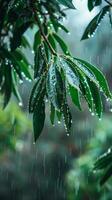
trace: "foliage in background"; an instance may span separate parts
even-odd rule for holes
[[[22,134],[31,130],[31,125],[29,121],[18,106],[16,104],[12,103],[3,111],[4,110],[0,109],[0,153],[2,153],[7,150],[10,149],[14,150],[16,149],[16,145],[19,140],[20,139]]]
[[[111,130],[112,130],[111,116],[105,115],[101,121],[94,124],[95,128],[94,130],[93,137],[89,139],[89,140],[84,151],[82,151],[82,153],[78,159],[74,159],[73,163],[72,168],[68,174],[67,175],[66,179],[67,183],[68,193],[67,200],[71,200],[75,199],[78,200],[86,199],[91,200],[98,199],[102,200],[106,199],[111,200],[111,196],[112,192],[111,189],[112,179],[105,183],[104,187],[101,188],[96,182],[99,182],[99,178],[103,175],[103,171],[99,170],[100,171],[96,171],[97,164],[98,164],[102,164],[103,165],[98,165],[100,169],[104,167],[108,164],[108,158],[112,159],[111,157],[108,157],[105,161],[101,163],[101,159],[101,156],[99,163],[98,162],[98,160],[95,165],[95,167],[93,164],[95,159],[105,152],[110,146],[112,143],[112,134]],[[87,127],[84,131],[86,134],[86,132]],[[110,155],[109,152],[111,152],[110,150],[107,155]],[[103,183],[103,181],[100,181],[101,182]]]
[[[92,115],[96,114],[100,119],[102,114],[103,108],[102,104],[101,93],[105,95],[107,99],[111,99],[112,95],[111,94],[106,80],[102,73],[96,67],[81,59],[73,57],[65,41],[59,36],[58,31],[60,28],[67,33],[69,32],[63,24],[62,19],[66,17],[65,8],[70,9],[75,9],[72,0],[32,0],[23,1],[19,0],[11,0],[5,1],[1,0],[0,3],[0,78],[1,92],[4,96],[4,108],[8,104],[12,93],[16,96],[21,104],[21,98],[18,91],[18,86],[19,82],[22,82],[24,77],[29,80],[34,82],[34,86],[32,90],[29,102],[29,112],[33,114],[34,138],[37,139],[43,130],[45,118],[45,100],[48,99],[51,106],[51,116],[50,114],[51,123],[54,124],[55,114],[57,115],[59,122],[61,119],[61,115],[63,115],[63,119],[67,133],[70,133],[72,123],[72,119],[67,99],[68,95],[70,95],[75,105],[81,110],[81,98],[84,97],[87,102],[90,111]],[[111,20],[111,12],[110,14],[111,4],[108,3],[93,20],[86,29],[82,39],[85,39],[91,36],[97,28],[103,17],[108,11]],[[28,60],[25,56],[22,51],[23,48],[31,48],[24,34],[28,29],[32,29],[32,33],[34,27],[38,29],[34,37],[33,49],[30,50],[34,52],[34,66],[30,66]],[[100,5],[103,2],[98,0],[96,1],[88,1],[88,8],[90,11],[96,6]],[[34,79],[32,78],[32,74],[34,74]],[[59,49],[60,46],[61,52]]]

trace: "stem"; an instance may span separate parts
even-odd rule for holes
[[[34,8],[35,0],[33,0],[32,7],[32,8],[34,15],[35,21],[36,21],[39,28],[41,34],[43,38],[46,42],[50,50],[53,55],[57,56],[57,54],[53,48],[52,47],[48,40],[48,39],[44,33],[43,29],[40,22],[38,18],[36,9]]]

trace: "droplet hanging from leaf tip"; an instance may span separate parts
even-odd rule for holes
[[[22,107],[23,105],[23,103],[21,102],[19,102],[19,106]]]

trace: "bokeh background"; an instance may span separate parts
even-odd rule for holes
[[[23,105],[18,105],[13,97],[12,100],[8,107],[4,111],[0,108],[0,200],[112,200],[112,181],[111,179],[106,183],[104,187],[100,188],[98,184],[99,174],[92,171],[93,163],[97,157],[111,146],[112,142],[112,107],[111,102],[104,101],[104,113],[102,119],[100,120],[96,117],[91,115],[88,110],[85,102],[82,102],[83,111],[81,113],[70,101],[71,107],[70,105],[73,117],[73,123],[71,135],[68,137],[64,129],[63,124],[59,124],[57,120],[54,127],[50,124],[49,115],[49,103],[46,101],[46,121],[43,133],[35,144],[33,142],[32,116],[28,114],[28,104],[29,94],[33,85],[25,80],[24,82],[20,87],[20,91],[23,101]],[[88,40],[80,41],[82,35],[85,28],[94,15],[100,10],[99,6],[90,13],[86,6],[86,0],[81,1],[75,0],[76,11],[67,11],[68,18],[64,20],[64,24],[69,28],[71,34],[64,34],[62,30],[60,30],[60,34],[68,44],[74,56],[87,60],[100,68],[104,73],[109,83],[111,89],[112,91],[112,32],[107,15],[101,24],[94,37]],[[33,55],[31,51],[26,50],[26,55],[32,64],[33,61]],[[31,43],[33,36],[31,31],[27,31],[26,35]]]

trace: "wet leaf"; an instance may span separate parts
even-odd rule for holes
[[[54,125],[55,113],[55,109],[52,103],[51,102],[50,115],[50,120],[52,125]]]
[[[98,68],[91,64],[83,60],[76,58],[75,59],[81,62],[87,69],[91,70],[94,75],[96,78],[100,87],[100,90],[102,90],[106,96],[108,98],[112,98],[112,95],[109,89],[109,87],[106,79],[103,74]]]
[[[50,66],[47,78],[47,92],[49,100],[51,101],[54,107],[58,110],[62,109],[61,108],[62,102],[62,89],[63,85],[60,73],[58,71],[56,68],[56,66],[54,62],[53,64],[50,65],[52,66]]]
[[[38,103],[38,106],[35,107],[33,115],[33,125],[34,133],[34,137],[35,143],[36,141],[40,135],[43,129],[45,120],[45,104],[42,100],[39,105]]]
[[[79,91],[75,88],[73,86],[69,85],[69,89],[70,95],[74,104],[78,107],[79,110],[83,110],[81,108],[80,96]]]
[[[55,33],[53,33],[53,35],[55,39],[59,44],[61,48],[64,53],[64,54],[69,55],[70,55],[70,53],[68,47],[64,41],[63,41],[61,37],[58,37],[60,36]]]
[[[75,9],[75,7],[72,2],[72,0],[57,0],[58,2],[67,7],[71,9]]]
[[[97,30],[98,26],[100,25],[101,21],[107,12],[109,12],[110,6],[107,6],[103,7],[101,11],[94,17],[85,30],[83,35],[81,39],[82,40],[87,39],[94,35],[96,30]]]

